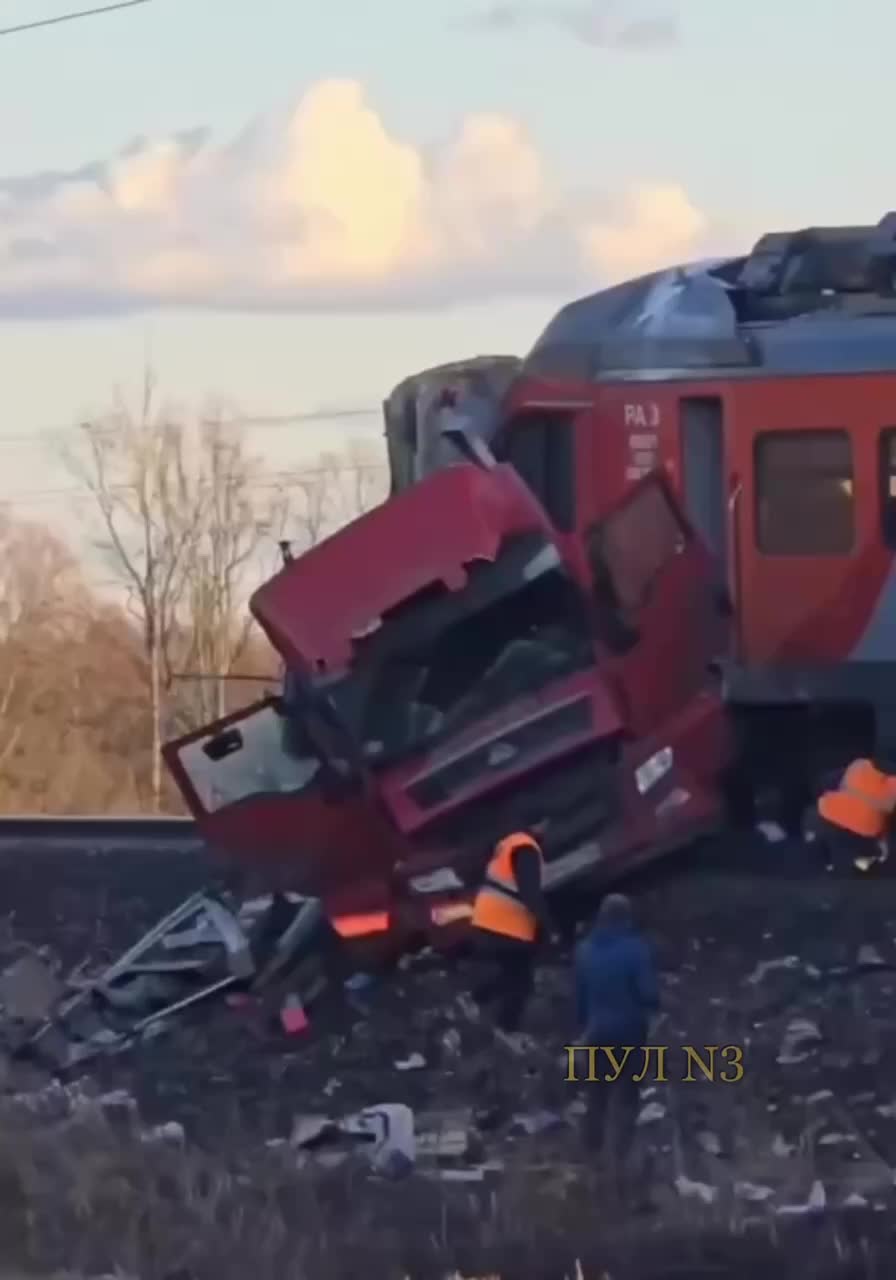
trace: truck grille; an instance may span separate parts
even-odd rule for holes
[[[472,785],[486,781],[490,775],[500,775],[509,769],[532,764],[553,751],[562,740],[588,732],[592,725],[591,700],[586,694],[536,714],[480,741],[431,770],[414,778],[406,790],[410,798],[420,809],[430,809],[449,801],[452,796]]]

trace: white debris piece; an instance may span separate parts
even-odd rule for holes
[[[714,1133],[707,1131],[702,1131],[697,1134],[697,1141],[702,1150],[708,1154],[714,1156],[718,1156],[721,1154],[722,1146],[720,1139]]]
[[[651,1101],[642,1108],[637,1118],[637,1124],[640,1126],[655,1122],[663,1118],[666,1114],[666,1108],[660,1103],[656,1101]]]
[[[782,1216],[801,1216],[821,1211],[825,1208],[827,1201],[824,1185],[817,1179],[813,1184],[806,1203],[795,1205],[782,1205],[777,1209],[777,1213]]]
[[[817,1091],[805,1099],[806,1105],[812,1106],[833,1097],[833,1092],[829,1089]]]
[[[734,1183],[734,1192],[737,1197],[753,1203],[765,1202],[774,1195],[774,1190],[767,1186],[759,1185],[746,1181],[742,1181]]]
[[[856,963],[858,967],[882,967],[886,966],[886,961],[879,951],[872,944],[866,944],[861,946],[857,954]]]
[[[680,1196],[686,1199],[697,1199],[708,1205],[713,1204],[718,1197],[718,1188],[712,1187],[705,1183],[694,1181],[683,1174],[675,1179],[674,1185]]]
[[[525,1114],[517,1114],[513,1116],[511,1123],[511,1129],[520,1130],[529,1135],[534,1135],[561,1127],[564,1123],[562,1115],[546,1110]]]
[[[785,830],[778,823],[766,820],[759,822],[756,826],[757,832],[763,836],[767,843],[773,844],[782,842],[787,839]]]
[[[782,1134],[776,1134],[773,1140],[771,1149],[773,1154],[779,1158],[786,1158],[791,1156],[796,1149],[794,1144],[788,1143]]]
[[[462,1048],[462,1039],[460,1033],[456,1028],[452,1027],[445,1031],[441,1039],[441,1042],[447,1054],[451,1056],[458,1056]]]
[[[869,1204],[867,1199],[857,1192],[852,1192],[843,1200],[843,1207],[850,1208],[867,1208]]]
[[[360,1137],[369,1137],[370,1145],[366,1152],[372,1165],[377,1171],[394,1176],[410,1171],[416,1159],[416,1149],[413,1111],[404,1104],[387,1103],[371,1107],[344,1121],[340,1126],[343,1132]]]
[[[183,1146],[186,1139],[185,1130],[180,1123],[171,1121],[157,1126],[144,1132],[141,1136],[141,1141],[152,1144],[166,1144],[174,1146]]]
[[[776,1060],[779,1065],[790,1065],[805,1061],[810,1055],[811,1048],[821,1041],[823,1037],[817,1025],[807,1019],[800,1018],[794,1020],[788,1025],[780,1051]]]
[[[890,1102],[892,1103],[878,1105],[875,1109],[876,1113],[887,1119],[896,1119],[896,1102]]]
[[[451,1127],[444,1126],[429,1132],[418,1133],[416,1139],[416,1151],[418,1157],[443,1158],[455,1158],[465,1155],[469,1145],[469,1138],[467,1130],[461,1126]]]
[[[426,1067],[426,1059],[418,1052],[414,1052],[405,1059],[396,1061],[394,1065],[399,1071],[418,1070]]]
[[[791,970],[800,967],[800,958],[794,954],[769,960],[759,962],[753,972],[746,978],[746,982],[755,985],[762,981],[768,973],[781,969]]]
[[[832,1146],[855,1141],[851,1135],[834,1132],[823,1135],[818,1141],[820,1146]]]

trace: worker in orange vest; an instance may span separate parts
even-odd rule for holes
[[[534,966],[540,936],[550,926],[543,892],[543,855],[538,843],[529,832],[516,831],[499,841],[487,866],[484,881],[476,896],[471,923],[478,955],[488,968],[488,976],[473,992],[480,1005],[495,1003],[497,1030],[511,1036],[517,1031],[534,985]]]
[[[888,771],[887,764],[879,757],[857,759],[848,766],[836,788],[823,792],[817,800],[815,828],[825,850],[829,869],[836,863],[849,859],[858,870],[865,872],[888,857],[893,816],[896,809],[896,777]]]

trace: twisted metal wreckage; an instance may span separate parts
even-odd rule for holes
[[[305,1009],[325,990],[334,939],[317,901],[287,893],[253,900],[236,907],[215,894],[198,891],[157,924],[115,962],[91,977],[77,972],[68,979],[67,990],[50,1008],[47,1018],[19,1043],[18,1051],[57,1071],[73,1067],[100,1053],[120,1051],[142,1037],[150,1037],[163,1022],[213,996],[230,993],[260,993],[287,975],[291,991],[280,1013],[285,1031],[298,1031],[307,1025]]]

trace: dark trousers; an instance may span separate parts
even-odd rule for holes
[[[473,997],[484,1010],[489,1012],[500,1029],[509,1033],[517,1031],[534,988],[535,945],[477,929],[474,939],[474,954],[482,975],[473,989]]]
[[[820,848],[821,855],[827,864],[838,870],[848,870],[855,862],[856,858],[866,858],[877,859],[881,852],[878,841],[872,837],[862,836],[833,824],[816,813],[813,823]],[[890,839],[887,845],[891,847]]]
[[[618,1061],[623,1059],[625,1045],[635,1046],[623,1064],[622,1070],[616,1079],[609,1080],[604,1077],[612,1073],[612,1067],[603,1054],[599,1055],[600,1065],[597,1072],[602,1078],[586,1085],[586,1112],[584,1118],[584,1137],[590,1153],[596,1157],[605,1157],[621,1194],[628,1190],[629,1176],[637,1174],[633,1167],[633,1149],[640,1103],[640,1083],[633,1078],[645,1068],[644,1055],[640,1048],[647,1040],[647,1025],[631,1029],[627,1035],[605,1035],[591,1040],[614,1049]]]
[[[618,1079],[587,1084],[587,1110],[585,1116],[585,1135],[588,1146],[594,1154],[606,1152],[614,1162],[621,1164],[628,1158],[632,1146],[639,1109],[640,1087],[631,1077],[640,1069],[634,1066],[630,1071],[624,1070]],[[630,1056],[636,1056],[643,1067],[643,1055],[638,1053]]]

